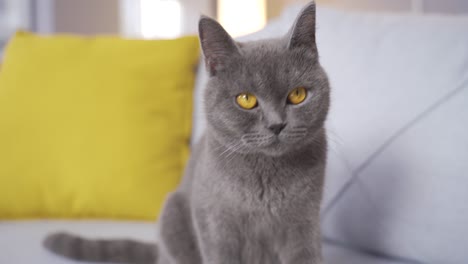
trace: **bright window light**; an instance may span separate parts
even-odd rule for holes
[[[181,11],[181,4],[176,0],[140,0],[140,27],[142,38],[174,38],[181,35],[181,26],[182,22]]]
[[[220,22],[230,34],[234,37],[245,35],[257,31],[266,25],[266,0],[218,0],[218,16]]]

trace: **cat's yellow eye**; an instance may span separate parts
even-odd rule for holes
[[[296,105],[301,103],[305,100],[307,96],[307,92],[306,88],[302,87],[298,87],[294,89],[288,94],[288,103]]]
[[[255,108],[257,105],[257,100],[256,96],[250,93],[241,93],[236,97],[236,101],[238,105],[244,109],[250,110],[251,109]]]

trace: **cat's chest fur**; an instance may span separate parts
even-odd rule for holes
[[[195,197],[194,209],[198,218],[198,230],[207,230],[214,221],[222,226],[232,228],[237,231],[235,235],[242,245],[239,252],[242,263],[257,264],[263,263],[274,264],[279,263],[278,250],[283,246],[290,232],[289,228],[297,223],[305,223],[313,229],[317,222],[323,179],[325,152],[318,152],[314,149],[308,149],[282,157],[274,157],[258,154],[245,155],[241,154],[222,154],[221,149],[218,153],[212,149],[206,148],[199,153],[192,197]]]
[[[270,157],[259,154],[246,155],[234,154],[227,158],[216,153],[209,154],[211,162],[205,163],[204,174],[209,176],[209,183],[204,183],[205,187],[209,186],[208,192],[217,198],[218,204],[254,218],[260,218],[275,222],[291,216],[291,211],[300,210],[311,204],[319,203],[321,193],[316,193],[323,180],[321,169],[316,167],[322,165],[307,151],[284,157]]]
[[[294,176],[284,161],[257,156],[245,157],[239,160],[231,170],[227,171],[231,177],[233,184],[242,196],[240,202],[248,203],[258,211],[265,211],[276,215],[278,209],[281,208],[282,204],[287,202],[288,198],[288,193],[290,193],[293,183],[289,180]],[[245,167],[241,171],[239,167]]]

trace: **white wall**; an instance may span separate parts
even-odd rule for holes
[[[216,0],[178,0],[182,6],[181,15],[182,19],[181,24],[181,30],[182,34],[197,34],[198,20],[201,14],[205,15],[215,17],[216,13],[215,9],[216,5]],[[141,37],[140,27],[142,26],[139,23],[141,14],[140,13],[139,7],[140,0],[119,0],[121,7],[120,11],[121,23],[121,31],[125,36],[134,37]]]
[[[135,20],[139,19],[137,9],[139,4],[139,0],[47,0],[53,2],[54,26],[56,32],[67,32],[83,34],[113,34],[124,33],[134,30],[131,25],[125,25],[125,23],[131,24],[135,24]],[[215,6],[216,0],[178,0],[182,3],[183,13],[182,30],[183,34],[197,33],[197,22],[201,14],[215,17]],[[123,18],[126,14],[127,12],[128,17],[134,21],[127,22]],[[129,10],[121,10],[121,5]],[[35,0],[39,2],[45,0]],[[129,34],[135,36],[135,34]]]
[[[82,34],[118,34],[120,29],[119,12],[119,0],[54,0],[54,26],[56,32],[66,32]]]
[[[468,0],[316,0],[317,4],[331,5],[349,9],[362,9],[367,10],[407,12],[441,13],[468,13]],[[289,3],[302,2],[309,2],[306,0],[268,0],[271,2],[275,2],[282,6]]]
[[[424,7],[426,11],[435,12],[439,11],[440,12],[461,13],[468,13],[468,1],[466,0],[426,0],[424,6]]]
[[[198,32],[198,20],[201,14],[206,15],[212,17],[216,17],[216,0],[179,0],[182,2],[184,11],[183,12],[184,21],[183,22],[183,32],[189,34],[193,34]]]

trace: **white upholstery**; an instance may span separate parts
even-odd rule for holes
[[[0,264],[53,264],[80,263],[55,256],[44,249],[42,242],[46,235],[56,231],[68,231],[92,238],[107,238],[116,237],[135,238],[144,241],[153,241],[156,233],[154,223],[122,222],[100,221],[10,221],[6,222],[0,222]]]
[[[468,223],[468,123],[468,17],[458,17],[356,14],[320,9],[319,23],[319,47],[323,64],[329,73],[333,89],[331,111],[328,124],[330,135],[330,159],[323,216],[323,234],[328,238],[363,249],[394,257],[422,263],[468,263],[468,229],[464,228],[464,223]]]
[[[44,237],[51,232],[58,230],[73,232],[92,238],[113,238],[118,237],[130,238],[145,241],[154,241],[155,227],[154,223],[121,222],[109,221],[18,221],[14,222],[0,222],[0,264],[61,264],[82,263],[58,257],[46,251],[41,244]],[[329,264],[401,264],[398,262],[382,260],[346,249],[340,247],[326,244],[323,249]]]

